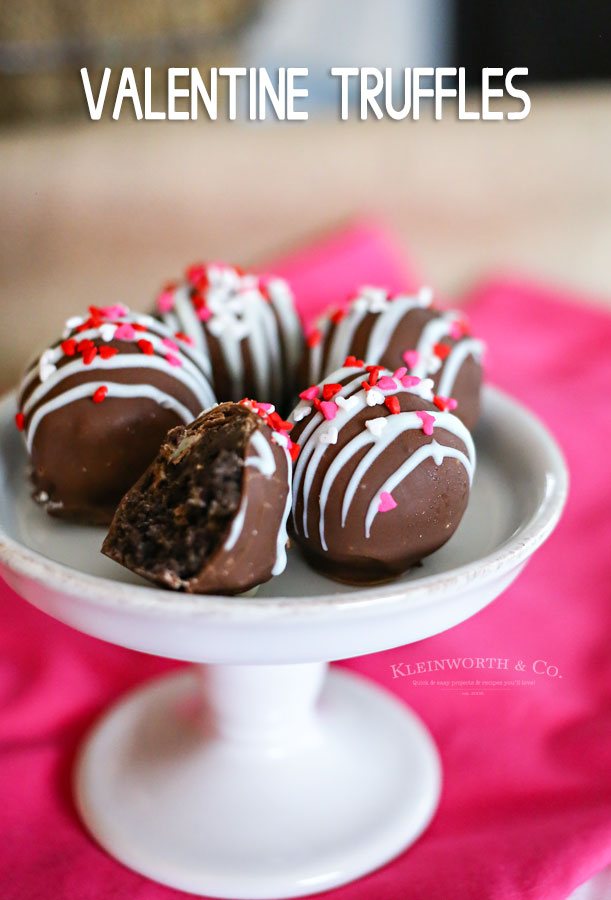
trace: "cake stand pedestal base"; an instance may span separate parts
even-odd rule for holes
[[[186,892],[220,898],[284,898],[312,894],[344,884],[384,864],[409,846],[427,826],[436,808],[440,789],[440,759],[428,731],[414,714],[388,692],[348,672],[313,664],[267,666],[206,665],[167,675],[133,692],[109,710],[87,738],[76,771],[76,796],[81,815],[98,842],[125,865],[150,878]]]

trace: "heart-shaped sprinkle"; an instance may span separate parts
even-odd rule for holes
[[[453,398],[445,397],[438,395],[434,395],[433,400],[434,404],[442,411],[451,411],[457,408],[458,402]]]
[[[140,339],[137,343],[139,348],[141,352],[147,355],[154,355],[154,347],[151,341],[144,339]]]
[[[68,356],[74,356],[76,352],[77,346],[77,342],[73,339],[68,339],[61,342],[61,348],[64,354]]]
[[[114,335],[114,339],[118,340],[133,341],[135,338],[136,333],[134,329],[130,323],[123,323],[118,325],[115,331]]]
[[[338,437],[338,429],[334,426],[330,426],[324,431],[320,434],[319,439],[320,442],[326,444],[333,444],[337,443]]]
[[[393,373],[393,377],[399,379],[399,380],[403,378],[407,373],[407,368],[405,367],[401,367]]]
[[[433,346],[433,352],[439,359],[443,360],[447,358],[451,351],[451,347],[449,345],[438,343]]]
[[[410,369],[416,367],[420,359],[420,353],[415,350],[408,350],[403,353],[403,359],[407,365]]]
[[[98,404],[102,402],[106,396],[108,391],[108,386],[103,385],[98,387],[94,393],[92,397],[93,402],[98,403]]]
[[[297,461],[301,447],[299,444],[291,441],[289,448],[289,453],[293,462]]]
[[[118,353],[118,349],[106,346],[101,346],[98,350],[100,357],[105,360],[110,359]]]
[[[81,316],[75,316],[66,320],[65,324],[65,328],[70,331],[74,329],[83,324],[84,320]]]
[[[82,358],[85,365],[90,365],[97,354],[97,346],[92,346],[88,347],[82,351]]]
[[[15,416],[15,423],[18,430],[23,431],[25,427],[25,417],[22,412],[18,412]]]
[[[366,404],[371,407],[377,405],[384,403],[384,396],[378,389],[373,388],[367,392]]]
[[[101,339],[105,342],[111,341],[114,337],[117,326],[111,323],[104,323],[98,328]]]
[[[459,320],[456,320],[450,323],[449,330],[449,335],[455,340],[459,340],[462,336],[463,331],[462,326]]]
[[[419,417],[422,422],[422,429],[425,434],[429,436],[433,434],[433,429],[435,421],[435,417],[427,412],[425,411],[416,411],[416,415]]]
[[[424,286],[419,289],[418,295],[418,300],[420,301],[421,305],[426,306],[430,305],[433,299],[433,289],[429,286]]]
[[[161,343],[165,347],[171,351],[176,352],[180,352],[179,348],[175,342],[171,339],[166,337],[162,339]]]
[[[207,322],[211,317],[212,313],[208,307],[204,306],[197,309],[196,314],[198,319],[203,322]]]
[[[182,362],[179,358],[172,354],[169,353],[164,356],[166,360],[171,366],[178,367],[182,366]]]
[[[338,396],[335,401],[338,406],[343,409],[347,411],[351,409],[359,402],[357,397],[354,394],[348,397],[344,397]]]
[[[308,400],[312,401],[319,396],[320,388],[316,385],[312,385],[314,386],[309,387],[300,393],[299,396],[302,400]]]
[[[301,401],[293,411],[292,416],[295,422],[299,422],[311,413],[312,407],[307,403]]]
[[[379,498],[378,512],[386,512],[391,510],[397,507],[397,504],[390,493],[386,492],[381,492]]]
[[[323,400],[320,404],[320,410],[327,421],[328,420],[333,420],[337,414],[338,410],[338,407],[336,403],[332,401],[327,401]]]
[[[405,375],[401,379],[401,383],[404,388],[408,390],[420,384],[421,380],[418,376]]]
[[[309,333],[306,340],[308,348],[312,348],[316,346],[321,343],[322,337],[322,333],[319,329],[315,329]]]
[[[389,410],[393,414],[399,414],[401,410],[399,401],[396,395],[385,397],[385,404]]]
[[[259,402],[259,408],[262,409],[269,415],[275,412],[275,407],[272,403]]]
[[[357,359],[354,355],[346,356],[343,366],[346,367],[356,367],[358,368],[364,366],[364,361],[360,359]]]
[[[365,422],[367,428],[371,433],[375,437],[379,437],[384,428],[387,426],[387,421],[386,417],[375,417],[377,418],[370,419]]]
[[[388,391],[391,390],[396,390],[397,386],[395,381],[393,377],[387,376],[382,376],[378,381],[377,385],[380,390]]]
[[[168,312],[172,310],[174,306],[174,295],[172,291],[165,290],[160,293],[157,298],[157,307],[160,312]]]
[[[323,385],[323,398],[325,401],[330,400],[342,389],[342,385],[338,383],[328,383]]]
[[[101,314],[107,318],[111,319],[115,319],[129,314],[129,309],[124,306],[119,304],[115,304],[115,305],[103,307],[100,310]]]

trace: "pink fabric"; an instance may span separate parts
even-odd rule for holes
[[[445,781],[441,806],[429,830],[410,850],[378,872],[327,895],[338,900],[406,900],[564,900],[573,888],[611,860],[611,526],[609,489],[611,354],[611,319],[600,312],[571,306],[570,299],[528,284],[503,280],[484,285],[470,297],[473,328],[489,342],[489,378],[523,400],[546,421],[564,448],[572,475],[571,499],[558,530],[505,595],[470,620],[428,641],[345,663],[399,694],[423,716],[435,735],[443,758]],[[70,791],[71,769],[76,748],[96,716],[120,693],[172,666],[166,662],[117,648],[76,633],[31,608],[7,588],[0,586],[0,752],[0,886],[3,900],[16,898],[168,900],[188,896],[155,884],[121,867],[94,844],[76,818]],[[362,226],[331,241],[338,252],[319,247],[323,277],[299,271],[302,264],[316,270],[319,253],[305,252],[283,270],[294,277],[305,313],[349,291],[362,280],[383,282],[394,288],[408,278],[382,233]],[[509,659],[507,671],[460,672],[456,677],[534,679],[535,686],[486,691],[481,697],[415,685],[413,676],[393,675],[392,666],[455,657]],[[518,659],[529,669],[536,659],[558,667],[558,676],[516,672]],[[371,247],[372,270],[366,266]]]

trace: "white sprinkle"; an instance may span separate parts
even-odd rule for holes
[[[434,374],[439,371],[441,367],[442,361],[437,355],[432,354],[426,358],[425,363],[425,369],[427,373]]]
[[[378,389],[373,388],[366,392],[367,396],[366,403],[367,401],[367,405],[371,407],[384,403],[384,396]]]
[[[338,439],[338,429],[334,426],[330,426],[320,434],[319,441],[326,444],[335,444]]]
[[[99,332],[100,336],[103,341],[108,342],[112,340],[117,326],[113,324],[109,323],[103,323],[99,328]]]
[[[347,397],[336,396],[335,400],[336,404],[344,410],[348,411],[354,407],[358,402],[357,396],[354,395]]]
[[[54,351],[50,349],[43,351],[39,361],[39,378],[41,382],[43,382],[56,372],[56,367],[53,361]]]
[[[429,306],[433,299],[433,289],[429,286],[422,286],[418,293],[418,298],[423,306]]]
[[[300,421],[312,412],[312,407],[308,403],[301,401],[294,410],[292,414],[292,418],[296,423]]]
[[[84,320],[81,316],[75,316],[66,320],[65,324],[66,330],[70,331],[74,329],[83,324]]]
[[[382,431],[387,425],[387,417],[378,417],[376,418],[367,420],[365,424],[368,429],[375,437],[379,437]]]

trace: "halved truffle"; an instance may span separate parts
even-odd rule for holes
[[[297,452],[288,435],[291,424],[282,421],[271,406],[247,400],[237,403],[229,402],[215,406],[186,427],[178,427],[170,431],[154,462],[121,501],[101,551],[134,572],[163,586],[192,593],[235,594],[245,592],[282,572],[286,564],[286,523],[291,501],[291,457]]]

